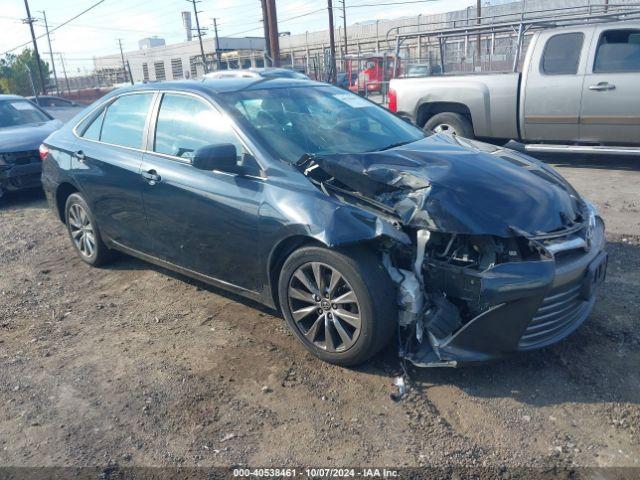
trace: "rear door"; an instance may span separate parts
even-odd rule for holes
[[[524,90],[521,116],[523,120],[522,138],[528,141],[546,141],[567,142],[578,141],[580,134],[579,123],[582,89],[587,61],[589,47],[593,29],[581,27],[574,30],[564,29],[560,32],[551,30],[541,32],[535,43],[528,69],[523,79]]]
[[[149,152],[145,153],[141,172],[145,179],[143,197],[155,256],[191,271],[252,291],[261,289],[260,253],[259,210],[263,200],[264,178],[195,169],[190,163],[194,152],[201,147],[223,143],[233,143],[236,147],[240,159],[246,163],[255,161],[231,127],[230,121],[206,100],[194,94],[180,93],[164,93],[157,111],[154,132],[148,143]]]
[[[75,132],[80,136],[76,149],[72,154],[72,174],[79,183],[83,193],[86,197],[103,235],[125,246],[144,252],[149,251],[149,240],[142,200],[142,188],[144,184],[140,176],[143,143],[146,139],[148,119],[155,93],[151,92],[137,92],[122,95],[97,112]]]
[[[623,144],[640,144],[640,28],[614,28],[610,25],[604,25],[596,28],[592,51],[589,57],[587,73],[584,83],[581,118],[581,139],[585,142],[625,145]]]

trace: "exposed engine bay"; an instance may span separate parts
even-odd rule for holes
[[[354,154],[302,157],[296,165],[320,190],[345,202],[374,212],[407,236],[409,243],[383,236],[378,243],[384,265],[398,290],[400,356],[418,366],[453,366],[496,358],[512,352],[544,346],[565,337],[583,322],[593,306],[593,285],[603,280],[606,267],[603,224],[592,207],[580,197],[566,181],[546,165],[515,152],[482,144],[482,159],[468,154],[469,150],[456,151],[457,144],[468,140],[439,135],[423,140],[432,144],[428,158],[424,157],[424,149],[401,147],[388,151]],[[488,169],[483,162],[497,162]],[[500,170],[500,181],[492,178]]]

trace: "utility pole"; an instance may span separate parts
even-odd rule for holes
[[[69,81],[68,79],[66,70],[62,53],[60,53],[60,59],[66,84],[67,92],[68,94],[72,93],[70,91]]]
[[[482,13],[481,0],[477,0],[476,9],[477,9],[476,18],[476,24],[479,25],[481,24],[481,17]],[[477,38],[477,54],[478,64],[481,68],[481,35],[482,34],[478,33]]]
[[[269,37],[270,55],[273,63],[272,66],[276,67],[280,67],[280,59],[279,36],[277,18],[276,5],[275,0],[266,0],[269,31]]]
[[[342,9],[343,25],[344,47],[344,54],[346,58],[346,56],[348,52],[347,43],[347,30],[346,9],[346,0],[341,0],[342,2]]]
[[[270,38],[269,19],[267,5],[267,0],[260,0],[262,9],[263,19],[263,24],[265,43],[265,52],[264,59],[265,67],[271,66],[272,64],[270,42]]]
[[[134,83],[132,74],[129,60],[126,60],[126,65],[127,69],[131,82],[132,86]]]
[[[118,40],[121,56],[122,63],[125,79],[126,82],[128,74],[127,64],[124,57],[122,45],[122,39],[118,37]],[[130,81],[133,86],[133,78],[130,78]]]
[[[192,3],[195,17],[197,34],[199,42],[204,71],[205,74],[208,73],[206,58],[204,51],[203,43],[202,38],[203,35],[200,27],[198,13],[201,13],[197,9],[196,4],[201,2],[198,0],[186,0]]]
[[[50,58],[51,60],[52,69],[54,77],[56,93],[59,97],[60,93],[60,89],[59,88],[57,75],[55,65],[52,49],[48,26],[46,14],[44,10],[40,12],[43,14],[43,18],[45,25],[46,33],[48,42]]]
[[[39,74],[40,81],[42,86],[42,94],[46,96],[46,87],[43,73],[41,61],[38,49],[37,42],[33,26],[33,24],[36,20],[31,17],[28,0],[24,0],[27,16],[24,22],[29,24],[34,50],[37,65]]]
[[[328,0],[329,29],[330,51],[331,58],[330,61],[330,74],[329,79],[330,83],[335,84],[337,76],[336,67],[336,58],[335,43],[334,32],[333,11],[332,0]]]
[[[218,70],[221,69],[220,49],[218,32],[217,25],[217,19],[213,17],[213,23],[215,38],[215,47],[216,61],[217,65],[216,66]]]

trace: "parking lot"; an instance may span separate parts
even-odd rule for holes
[[[257,465],[284,466],[364,466],[507,467],[640,466],[640,224],[640,160],[568,158],[553,162],[580,192],[596,204],[607,224],[610,259],[607,279],[594,312],[586,324],[568,339],[552,347],[489,365],[459,369],[409,369],[408,395],[398,401],[391,400],[393,378],[401,372],[394,347],[388,349],[364,367],[350,370],[326,364],[305,351],[275,312],[181,276],[124,256],[107,268],[91,269],[75,256],[65,230],[48,209],[42,193],[23,193],[0,200],[0,410],[0,464],[21,466],[140,465],[203,466]]]

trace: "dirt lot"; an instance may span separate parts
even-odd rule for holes
[[[601,162],[564,162],[559,169],[599,207],[608,225],[608,249],[611,255],[608,279],[590,321],[570,338],[554,347],[485,366],[461,369],[410,370],[409,393],[398,403],[390,399],[393,378],[400,370],[392,347],[361,369],[347,370],[323,363],[304,351],[275,313],[212,288],[125,256],[106,269],[91,269],[75,257],[62,225],[48,211],[42,194],[22,194],[2,199],[0,212],[0,465],[43,466],[55,465],[288,466],[406,466],[469,467],[640,466],[640,165],[639,161]]]

